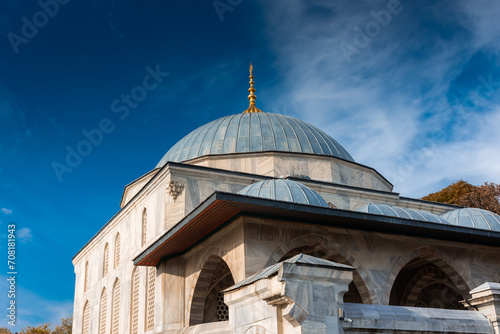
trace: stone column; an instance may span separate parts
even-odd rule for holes
[[[283,311],[283,317],[294,327],[301,327],[300,333],[305,334],[332,333],[342,333],[342,327],[339,321],[339,311],[343,306],[343,294],[348,291],[348,285],[352,280],[354,268],[339,267],[335,267],[335,263],[331,262],[332,266],[330,268],[312,263],[305,264],[289,263],[284,263],[278,273],[277,280],[282,282],[284,290],[283,294],[290,302]]]
[[[472,290],[470,293],[472,297],[469,299],[462,302],[466,307],[472,308],[476,309],[483,314],[489,319],[492,324],[495,334],[500,334],[500,283],[487,282]]]
[[[162,318],[162,330],[178,330],[184,327],[185,302],[184,299],[185,286],[184,269],[185,263],[183,258],[179,257],[162,263],[160,267],[160,273],[162,288],[162,294],[160,298],[163,305],[162,310],[163,311],[160,315]]]

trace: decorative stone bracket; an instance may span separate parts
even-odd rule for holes
[[[339,308],[343,308],[343,294],[348,291],[348,286],[352,279],[354,268],[310,256],[300,254],[290,259],[265,269],[245,281],[225,290],[224,294],[225,302],[229,308],[230,326],[235,333],[242,333],[257,325],[267,329],[265,333],[340,333],[342,330],[339,318]]]
[[[184,184],[180,182],[176,181],[170,181],[168,186],[167,187],[167,193],[173,198],[174,202],[180,194],[184,188]]]

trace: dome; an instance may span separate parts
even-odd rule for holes
[[[437,223],[450,224],[444,218],[436,215],[429,212],[417,210],[386,205],[384,204],[376,204],[370,203],[356,210],[356,211],[369,213],[402,218],[410,219],[415,220],[432,222]]]
[[[325,207],[329,207],[323,198],[313,190],[303,184],[291,180],[281,179],[272,179],[274,180],[261,181],[248,186],[238,192],[238,194],[274,200],[284,201],[288,202]]]
[[[354,161],[348,152],[337,142],[331,137],[317,128],[305,122],[292,117],[274,113],[254,112],[252,113],[244,113],[223,117],[206,124],[193,131],[178,142],[165,154],[156,167],[163,167],[168,161],[175,162],[180,162],[208,155],[230,154],[235,153],[273,151],[307,153],[337,157],[345,160]]]
[[[446,213],[440,216],[450,222],[450,224],[455,225],[466,227],[471,227],[479,229],[487,230],[500,231],[500,216],[492,212],[486,210],[475,208],[465,208],[461,209],[457,209]]]

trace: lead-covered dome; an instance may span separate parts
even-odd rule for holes
[[[165,154],[156,167],[163,167],[168,161],[175,162],[180,162],[203,156],[238,153],[271,151],[309,153],[337,157],[345,160],[354,161],[350,155],[338,142],[321,130],[303,121],[292,117],[273,113],[255,112],[253,113],[244,113],[223,117],[206,124],[191,132],[177,143]]]
[[[462,209],[456,209],[452,211],[446,213],[441,216],[452,224],[465,227],[470,227],[487,230],[491,230],[500,232],[500,216],[492,212],[486,210],[475,208],[464,208]]]
[[[284,201],[288,202],[325,207],[329,207],[325,200],[320,195],[310,188],[298,182],[285,179],[272,179],[274,180],[261,181],[248,186],[238,192],[238,194],[274,200]]]
[[[444,218],[436,215],[429,212],[418,210],[397,207],[383,204],[378,204],[370,203],[366,205],[356,210],[356,211],[388,216],[410,219],[415,220],[432,222],[436,223],[449,224]]]

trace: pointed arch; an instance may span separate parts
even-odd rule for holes
[[[131,296],[130,319],[130,334],[139,334],[139,324],[138,326],[139,318],[139,296],[140,274],[140,270],[138,267],[134,267],[131,275],[132,279],[131,284]]]
[[[207,322],[222,321],[228,320],[228,309],[223,300],[221,291],[234,284],[233,276],[226,262],[220,256],[214,255],[210,255],[204,264],[199,275],[192,298],[191,303],[189,317],[189,326]]]
[[[84,291],[85,293],[88,289],[89,285],[89,265],[88,261],[85,262],[84,271]]]
[[[120,258],[121,242],[120,234],[119,231],[116,235],[115,240],[115,251],[114,264],[114,268],[116,268],[119,266],[120,262]]]
[[[155,294],[156,272],[156,267],[148,267],[147,274],[146,300],[146,312],[145,331],[152,330],[154,328],[155,306]]]
[[[141,243],[141,247],[142,247],[146,244],[147,238],[147,209],[145,208],[143,209],[142,218],[142,224]]]
[[[100,334],[104,334],[106,333],[107,321],[107,306],[108,294],[106,288],[104,287],[101,294],[100,300],[100,304],[99,325],[99,332]]]
[[[82,334],[90,334],[90,310],[89,301],[86,301],[84,305],[83,311],[82,326]]]
[[[119,330],[120,300],[121,288],[119,279],[117,278],[113,286],[112,302],[111,323],[111,334],[119,334]]]
[[[495,275],[493,279],[493,282],[500,283],[500,268]]]
[[[227,251],[223,248],[218,245],[214,245],[208,247],[204,249],[203,254],[197,261],[194,271],[200,272],[209,258],[214,255],[226,260]],[[234,278],[245,279],[244,275],[241,275],[241,269],[237,261],[231,261],[228,259],[226,263],[228,266]]]
[[[104,249],[103,269],[103,277],[107,276],[107,275],[109,271],[109,245],[110,244],[106,243]]]
[[[338,243],[322,235],[313,233],[297,237],[286,242],[281,245],[271,254],[265,267],[267,267],[300,253],[304,253],[310,255],[349,265],[356,269],[353,273],[353,281],[349,288],[354,294],[358,294],[362,302],[368,304],[380,304],[379,298],[374,288],[370,288],[372,279],[367,270],[348,252]]]
[[[444,254],[431,247],[422,247],[413,250],[403,255],[398,259],[396,259],[392,267],[385,284],[384,292],[382,298],[383,303],[387,305],[390,303],[391,297],[396,279],[403,269],[411,262],[417,260],[426,261],[440,270],[445,273],[452,283],[457,292],[464,298],[467,298],[471,289],[472,284],[472,280],[466,271]]]

